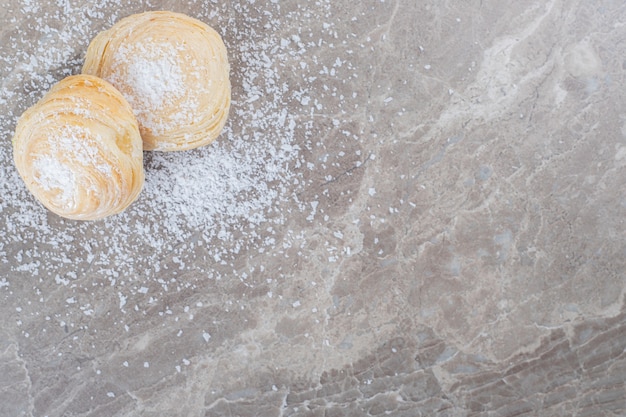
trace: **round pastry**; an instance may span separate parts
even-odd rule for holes
[[[145,150],[169,151],[190,149],[209,144],[219,135],[227,120],[231,98],[231,88],[229,78],[229,66],[226,48],[219,34],[203,22],[182,14],[163,11],[156,11],[132,15],[121,20],[111,28],[98,34],[92,41],[87,50],[83,72],[101,77],[112,83],[128,100],[138,120]]]
[[[24,112],[18,121],[13,139],[13,154],[16,167],[27,187],[38,200],[51,211],[63,217],[80,220],[95,220],[121,212],[138,197],[144,182],[142,142],[137,121],[128,102],[111,84],[99,78],[87,75],[76,75],[65,78],[58,83],[36,104]]]

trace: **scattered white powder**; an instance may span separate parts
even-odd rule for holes
[[[201,227],[222,240],[230,239],[233,227],[254,226],[266,221],[274,203],[287,196],[281,195],[289,185],[284,183],[294,176],[283,169],[296,155],[297,148],[292,147],[275,149],[270,139],[259,133],[253,141],[235,137],[231,136],[230,142],[218,140],[215,144],[192,153],[155,153],[147,163],[148,173],[144,193],[146,199],[153,205],[152,210],[162,218],[164,227],[172,232],[183,229]],[[148,210],[140,204],[130,210]],[[279,144],[287,138],[277,138]]]
[[[70,207],[75,204],[75,196],[76,178],[71,168],[65,164],[62,163],[56,158],[48,156],[41,156],[33,161],[33,167],[36,173],[36,177],[38,182],[45,191],[57,190],[58,190],[56,205]]]
[[[285,19],[278,3],[252,4],[247,2],[220,6],[205,4],[196,16],[221,32],[228,49],[233,87],[231,112],[223,133],[212,145],[192,151],[169,153],[145,152],[146,184],[140,197],[125,213],[97,222],[78,222],[62,220],[50,215],[27,191],[13,166],[10,142],[17,118],[26,107],[32,105],[57,81],[80,70],[88,42],[98,31],[108,28],[120,18],[110,10],[121,10],[121,1],[110,0],[80,8],[66,4],[52,14],[42,13],[33,30],[0,45],[0,74],[2,81],[0,93],[0,125],[4,146],[0,147],[0,209],[2,225],[0,229],[0,258],[5,258],[13,271],[28,265],[22,273],[53,280],[66,288],[72,288],[74,281],[88,274],[115,286],[120,310],[124,310],[146,285],[134,285],[133,280],[154,281],[161,291],[180,291],[194,283],[155,281],[167,271],[173,276],[191,266],[208,277],[220,279],[212,264],[221,265],[244,251],[257,250],[261,252],[277,244],[271,225],[283,224],[290,210],[304,210],[296,197],[304,183],[299,169],[304,164],[301,146],[307,144],[312,124],[306,117],[307,109],[290,107],[289,103],[309,96],[313,110],[313,88],[303,72],[299,87],[292,88],[294,73],[283,66],[288,62],[296,64],[306,59],[307,48],[296,34],[285,40]],[[177,97],[181,80],[175,54],[155,50],[156,62],[132,61],[132,51],[126,51],[134,68],[132,76],[152,75],[139,82],[146,108],[156,108],[168,94],[173,100]],[[42,160],[37,163],[47,186],[59,188],[64,199],[75,180],[67,169],[53,161]],[[9,240],[25,248],[40,248],[29,253],[20,250],[21,259],[8,255],[2,243]],[[232,7],[243,15],[263,16],[264,22],[246,19],[232,20]],[[92,157],[88,148],[72,149],[87,161]],[[125,5],[125,14],[143,10],[141,5]],[[51,27],[62,13],[67,24]],[[67,269],[74,271],[77,279],[67,275]],[[192,261],[198,255],[207,261]],[[312,61],[309,71],[317,71]],[[70,143],[59,143],[60,148]]]
[[[291,220],[310,221],[328,219],[321,196],[314,195],[313,201],[301,202],[312,173],[324,179],[333,161],[317,159],[330,132],[346,122],[352,109],[345,105],[350,99],[337,94],[348,71],[355,71],[345,50],[327,59],[315,55],[323,43],[325,50],[342,43],[331,22],[321,27],[320,14],[330,22],[330,0],[281,9],[279,1],[189,2],[177,3],[178,11],[194,10],[193,15],[220,31],[228,48],[233,89],[231,112],[223,133],[212,145],[191,151],[169,153],[145,152],[146,184],[138,200],[123,213],[97,222],[68,221],[49,214],[27,191],[13,166],[10,142],[18,115],[42,96],[57,80],[79,72],[89,40],[99,31],[108,28],[124,15],[151,9],[147,3],[122,0],[105,0],[79,8],[64,0],[51,4],[28,2],[24,5],[41,5],[36,21],[20,14],[6,30],[8,38],[0,46],[0,210],[0,295],[7,306],[15,302],[13,294],[20,293],[19,304],[50,318],[57,331],[71,333],[81,329],[125,332],[132,338],[146,323],[181,324],[172,334],[178,343],[222,343],[221,329],[210,326],[205,314],[216,306],[205,297],[212,287],[233,284],[254,285],[255,273],[264,271],[264,265],[255,264],[255,255],[279,256],[303,243],[304,233]],[[133,77],[145,73],[155,77],[138,79],[145,112],[179,96],[178,62],[165,53],[152,63],[131,60]],[[124,360],[121,367],[151,373],[150,362],[162,360],[148,354],[133,365]],[[284,300],[274,278],[266,292],[271,302]],[[47,186],[71,187],[68,172],[49,181]],[[62,166],[44,166],[51,161],[40,161],[43,176],[64,173]],[[184,103],[177,121],[193,120],[192,103]],[[190,357],[177,365],[182,371],[195,360]],[[249,278],[240,264],[250,261]],[[91,157],[87,150],[74,149],[86,159]],[[230,311],[244,307],[234,300]],[[293,21],[307,22],[299,31]],[[291,300],[293,308],[302,308],[301,302]],[[186,299],[184,309],[174,301]],[[100,320],[106,320],[106,328],[98,327]],[[332,252],[333,262],[342,255]],[[158,77],[169,81],[157,84]]]
[[[157,134],[195,122],[194,110],[197,106],[197,101],[194,94],[188,95],[185,90],[190,84],[197,88],[201,88],[200,80],[193,80],[193,72],[186,79],[179,64],[178,49],[151,42],[148,38],[144,44],[123,45],[116,51],[111,68],[112,72],[106,77],[112,84],[122,91],[131,105],[136,116],[140,123]],[[177,110],[167,117],[158,117],[160,109]]]
[[[34,171],[39,185],[46,191],[56,191],[55,206],[72,208],[75,204],[75,197],[79,187],[94,187],[98,180],[88,178],[87,174],[94,165],[97,171],[107,176],[111,175],[113,168],[105,161],[100,159],[98,149],[93,145],[103,140],[99,137],[92,137],[93,133],[88,131],[84,127],[71,125],[63,125],[49,133],[48,142],[50,147],[49,152],[37,156],[33,164]],[[63,161],[72,161],[71,165]],[[87,168],[81,171],[80,166]]]
[[[115,54],[113,66],[114,70],[122,65],[127,68],[127,74],[122,74],[114,72],[112,78],[116,84],[124,85],[132,88],[133,95],[131,96],[133,107],[145,110],[158,110],[168,103],[183,96],[185,92],[185,86],[182,71],[177,62],[178,56],[175,49],[162,47],[157,44],[150,44],[147,38],[146,45],[138,44],[131,47],[122,46]]]

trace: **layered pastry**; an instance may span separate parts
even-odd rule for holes
[[[128,100],[138,120],[145,150],[169,151],[190,149],[209,144],[219,135],[227,120],[231,98],[231,87],[229,79],[229,66],[226,48],[219,34],[203,22],[182,14],[163,11],[153,11],[129,16],[121,20],[109,29],[98,34],[89,45],[82,72],[104,78],[116,87]]]
[[[109,83],[99,78],[87,75],[75,75],[61,80],[33,106],[24,112],[18,121],[13,141],[13,153],[15,164],[28,189],[46,208],[63,217],[80,220],[95,220],[119,213],[129,206],[139,195],[144,182],[142,142],[137,121],[127,100]]]

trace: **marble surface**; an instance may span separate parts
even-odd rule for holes
[[[7,0],[0,10],[0,403],[2,416],[626,416],[626,232],[626,7],[622,0],[470,1],[317,0],[168,1]],[[226,130],[217,143],[205,149],[174,154],[145,154],[147,184],[140,199],[123,214],[92,224],[63,220],[47,212],[29,195],[13,167],[10,141],[17,117],[60,78],[79,72],[89,39],[127,14],[160,8],[183,12],[207,22],[221,33],[229,50],[234,103]]]

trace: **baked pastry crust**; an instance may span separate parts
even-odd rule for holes
[[[18,171],[30,192],[48,209],[63,217],[80,220],[96,220],[121,212],[138,197],[144,182],[142,142],[137,121],[128,102],[112,85],[101,79],[87,75],[76,75],[65,78],[52,87],[36,104],[24,112],[18,121],[13,139],[13,158]]]
[[[190,149],[209,144],[219,135],[227,120],[231,98],[231,87],[229,79],[229,66],[226,48],[219,34],[203,22],[182,14],[164,11],[154,11],[129,16],[121,20],[109,29],[98,34],[89,45],[82,72],[101,77],[112,83],[129,101],[138,120],[145,150],[169,151]]]

